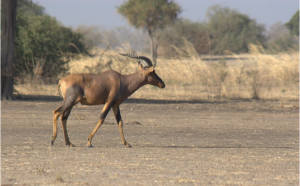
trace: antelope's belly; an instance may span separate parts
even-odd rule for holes
[[[84,98],[79,102],[83,105],[98,105],[103,104],[107,101],[104,99],[94,99]]]

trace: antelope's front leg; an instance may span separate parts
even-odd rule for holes
[[[97,131],[98,129],[103,123],[106,117],[106,116],[111,108],[113,104],[111,103],[106,103],[103,108],[102,113],[101,111],[100,117],[96,126],[93,130],[88,137],[88,141],[86,146],[91,147],[93,147],[91,143],[91,141],[93,137]]]
[[[113,107],[114,114],[117,121],[120,134],[121,138],[121,140],[122,144],[123,144],[127,147],[131,147],[131,145],[125,140],[123,130],[123,123],[120,112],[119,106],[114,106],[116,107]]]

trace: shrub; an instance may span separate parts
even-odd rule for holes
[[[70,56],[75,53],[87,53],[87,49],[81,41],[82,35],[73,31],[72,29],[64,26],[55,19],[48,15],[44,15],[41,11],[37,11],[38,13],[27,7],[25,3],[24,6],[18,7],[16,17],[17,21],[17,25],[15,43],[14,77],[20,80],[19,83],[23,83],[25,74],[27,79],[41,79],[50,81],[54,80],[60,75],[66,74],[68,70],[68,64]]]

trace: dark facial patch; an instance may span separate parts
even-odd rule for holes
[[[156,71],[154,71],[150,73],[148,77],[148,83],[152,85],[160,87],[160,84],[163,84],[164,86],[164,83],[161,79],[155,72]]]

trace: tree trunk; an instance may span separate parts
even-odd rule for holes
[[[154,57],[155,61],[154,66],[156,66],[157,58],[157,51],[160,44],[160,36],[157,36],[155,40],[156,40],[156,44],[152,47],[154,47]]]
[[[148,30],[148,34],[150,38],[150,46],[152,61],[155,65],[156,63],[156,51],[154,45],[153,34],[151,30]]]
[[[1,3],[2,12],[1,21],[1,99],[9,100],[13,100],[14,99],[13,92],[13,82],[12,69],[13,65],[14,47],[15,34],[16,26],[16,16],[17,0],[2,0]]]

